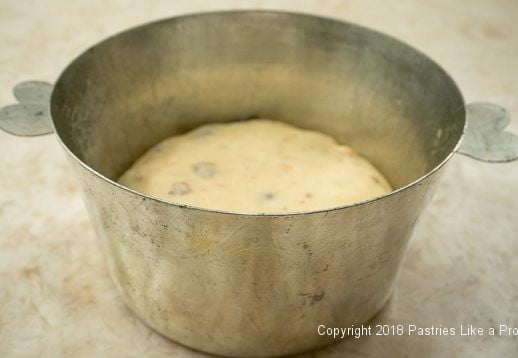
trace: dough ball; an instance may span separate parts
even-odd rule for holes
[[[255,119],[246,121],[204,125],[184,134],[171,137],[154,146],[131,166],[119,179],[120,183],[139,192],[169,201],[203,208],[245,213],[272,213],[295,212],[327,209],[371,199],[391,191],[389,183],[375,167],[347,146],[338,144],[332,137],[316,132],[297,128],[281,122],[264,119]]]

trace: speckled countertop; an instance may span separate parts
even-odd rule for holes
[[[175,357],[206,357],[177,345],[150,330],[129,312],[110,280],[79,192],[78,185],[55,137],[22,138],[0,133],[0,357]],[[490,101],[506,107],[516,119],[509,129],[518,133],[518,31],[516,27],[518,4],[515,0],[410,1],[340,0],[304,1],[121,1],[1,0],[0,9],[0,106],[12,103],[11,87],[22,80],[35,79],[53,82],[67,63],[88,46],[113,33],[150,20],[196,11],[237,8],[263,8],[293,10],[341,18],[383,31],[411,44],[438,61],[457,81],[467,101]],[[393,297],[376,322],[457,327],[465,323],[486,328],[503,324],[518,326],[518,163],[492,165],[455,155],[433,200],[421,218],[406,256]],[[306,357],[370,357],[387,356],[455,357],[517,356],[518,336],[406,336],[374,336],[346,340]]]

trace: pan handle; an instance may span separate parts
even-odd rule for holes
[[[466,106],[467,123],[461,143],[458,148],[457,152],[475,159],[488,162],[508,162],[518,159],[518,136],[503,130],[510,122],[509,113],[503,108],[490,103],[473,103]],[[39,81],[28,81],[17,84],[13,89],[13,93],[19,104],[3,107],[0,111],[0,129],[12,134],[22,136],[36,136],[48,134],[53,132],[49,108],[52,85],[48,83]]]
[[[466,106],[466,113],[467,123],[461,143],[457,150],[457,152],[475,159],[488,162],[508,162],[518,159],[518,136],[504,130],[510,122],[510,117],[508,112],[503,108],[491,103],[473,103]]]
[[[28,81],[17,84],[13,89],[13,94],[20,104],[9,105],[0,109],[0,129],[12,134],[20,136],[37,136],[52,133],[53,131],[50,114],[50,98],[53,86],[49,83],[36,81]]]

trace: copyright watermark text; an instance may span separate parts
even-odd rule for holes
[[[518,336],[518,328],[504,324],[493,327],[480,327],[470,324],[462,324],[455,327],[451,326],[449,327],[441,325],[429,326],[424,327],[413,324],[387,324],[365,325],[345,327],[330,327],[323,324],[317,326],[317,334],[321,336],[331,336],[335,339],[343,339],[349,337],[359,338],[365,336],[401,336],[405,335],[412,336],[471,336]]]

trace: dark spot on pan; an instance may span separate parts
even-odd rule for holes
[[[41,116],[45,113],[43,111],[39,111],[34,114],[37,116]]]
[[[308,256],[312,256],[312,254],[313,254],[311,249],[309,247],[307,243],[305,243],[302,245],[303,249],[307,251]]]
[[[325,295],[325,292],[323,291],[317,294],[311,293],[300,293],[297,295],[304,297],[309,301],[309,305],[313,305],[323,299]]]
[[[312,296],[312,303],[318,302],[322,300],[324,298],[325,292],[321,292],[320,294],[316,294]]]
[[[380,184],[380,182],[379,178],[375,177],[376,176],[371,176],[371,178],[375,183]]]
[[[327,266],[321,271],[326,272],[328,270],[329,266],[329,264],[325,265]]]

